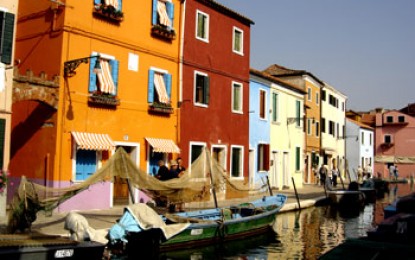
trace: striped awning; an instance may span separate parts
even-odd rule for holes
[[[84,150],[94,150],[98,151],[107,150],[111,150],[115,149],[115,145],[114,143],[108,134],[87,133],[85,132],[71,132],[72,135],[77,145],[77,149]]]
[[[180,150],[178,146],[172,140],[168,139],[149,138],[145,138],[149,144],[153,147],[153,151],[155,152],[170,153],[180,153]]]

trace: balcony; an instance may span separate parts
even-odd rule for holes
[[[394,147],[394,143],[389,142],[385,142],[381,144],[380,143],[381,148],[386,149],[388,149],[392,147],[393,145]]]
[[[92,105],[105,106],[110,107],[114,107],[119,105],[120,103],[120,101],[116,96],[107,94],[97,93],[93,93],[89,96],[88,101],[88,103]]]
[[[166,114],[171,114],[174,112],[172,107],[171,104],[167,104],[156,102],[152,103],[151,103],[149,107],[149,111],[153,113]]]
[[[168,40],[173,40],[176,38],[176,34],[174,30],[172,29],[167,28],[166,26],[158,25],[154,25],[151,29],[151,34],[156,37]]]
[[[118,23],[122,21],[123,21],[123,12],[119,10],[116,10],[113,6],[107,5],[99,4],[94,6],[93,14],[98,17],[106,19],[110,21]]]

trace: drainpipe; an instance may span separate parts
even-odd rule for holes
[[[179,85],[178,89],[177,116],[177,129],[176,133],[177,133],[176,139],[178,144],[180,144],[180,115],[181,115],[180,111],[180,107],[183,101],[183,71],[184,41],[185,24],[186,8],[186,0],[181,0],[181,17],[180,32],[180,36],[179,57]]]

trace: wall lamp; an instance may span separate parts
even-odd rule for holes
[[[77,59],[71,60],[64,62],[64,77],[71,77],[75,75],[76,75],[76,71],[75,71],[81,63],[85,63],[87,64],[89,60],[93,58],[97,58],[99,61],[100,55],[93,55],[95,56],[91,56]],[[102,68],[101,67],[100,62],[96,62],[94,68],[94,72],[97,73],[101,72]]]

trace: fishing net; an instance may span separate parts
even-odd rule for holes
[[[142,191],[155,200],[163,198],[173,204],[209,200],[211,196],[211,191],[224,192],[229,192],[233,194],[245,194],[262,193],[266,192],[266,182],[253,188],[241,181],[237,182],[231,180],[221,165],[214,159],[212,159],[209,153],[206,149],[202,151],[201,155],[196,159],[180,178],[176,178],[165,181],[161,181],[144,171],[138,168],[123,148],[118,148],[116,151],[100,169],[90,177],[81,183],[76,184],[65,188],[56,188],[40,185],[29,181],[23,176],[18,189],[14,195],[11,205],[8,224],[9,231],[22,230],[29,228],[36,219],[36,213],[41,210],[50,211],[57,207],[59,204],[81,192],[93,184],[104,181],[113,181],[116,176],[128,180],[129,185]]]

